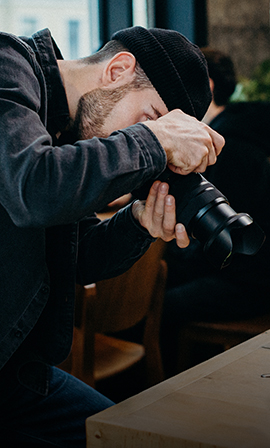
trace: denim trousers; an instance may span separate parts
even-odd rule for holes
[[[86,448],[86,437],[85,422],[86,418],[115,404],[97,391],[71,375],[55,367],[50,367],[50,377],[49,392],[47,396],[43,396],[17,383],[0,407],[0,448],[7,448],[15,446],[22,447],[41,447]]]

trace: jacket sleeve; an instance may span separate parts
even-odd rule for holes
[[[74,145],[52,146],[52,139],[46,129],[45,115],[42,111],[46,102],[46,93],[43,75],[31,49],[18,39],[7,37],[0,33],[0,184],[0,201],[15,224],[20,227],[45,227],[77,221],[83,217],[101,209],[108,203],[122,195],[128,193],[142,184],[149,178],[155,178],[164,170],[166,163],[166,154],[152,132],[142,124],[137,124],[128,128],[115,132],[107,139],[94,138],[90,140],[78,141]]]
[[[146,251],[155,239],[149,234],[147,230],[140,226],[133,217],[131,210],[132,203],[116,213],[112,218],[101,221],[95,216],[88,217],[80,222],[78,260],[77,283],[82,284],[89,284],[106,278],[110,278],[121,274],[130,268]]]

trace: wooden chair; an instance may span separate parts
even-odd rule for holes
[[[160,323],[167,272],[166,262],[162,260],[165,244],[162,240],[157,240],[140,259],[126,273],[111,279],[100,281],[95,284],[83,287],[77,286],[74,338],[70,356],[60,367],[94,387],[97,381],[109,377],[125,370],[145,357],[148,385],[153,385],[163,380],[164,375],[159,344],[159,335]],[[132,327],[144,319],[145,321],[143,339],[143,343],[139,344],[115,338],[112,334]]]
[[[194,344],[198,343],[202,343],[219,345],[222,352],[249,339],[269,329],[270,327],[270,314],[266,314],[264,315],[247,319],[225,322],[191,322],[185,326],[180,335],[179,340],[178,367],[179,371],[183,371],[191,366],[191,355]]]

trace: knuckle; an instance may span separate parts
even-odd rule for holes
[[[171,236],[173,234],[174,230],[174,223],[166,224],[164,223],[163,227],[163,231],[165,235]]]
[[[158,211],[154,211],[154,219],[158,221],[164,220],[163,219],[163,213]]]

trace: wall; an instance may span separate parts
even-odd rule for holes
[[[207,0],[208,30],[208,44],[213,47],[229,53],[233,59],[237,70],[238,75],[246,76],[250,76],[256,66],[265,59],[270,58],[270,38],[269,15],[269,0]]]

